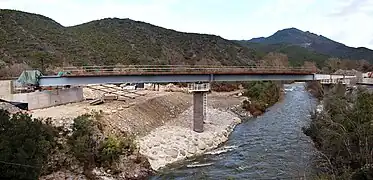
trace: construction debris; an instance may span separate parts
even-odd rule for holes
[[[100,99],[95,99],[91,101],[90,104],[91,105],[97,105],[105,103],[104,102],[104,100]]]
[[[118,95],[116,94],[104,94],[103,97],[104,100],[117,100],[118,99]]]

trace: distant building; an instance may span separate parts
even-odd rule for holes
[[[351,78],[350,84],[354,85],[358,82],[361,82],[363,78],[363,73],[354,69],[350,70],[344,70],[340,69],[333,73],[334,74],[349,76],[356,76],[356,78],[352,79]]]

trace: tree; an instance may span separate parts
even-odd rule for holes
[[[305,134],[311,137],[319,151],[327,162],[327,166],[321,166],[324,173],[329,174],[334,179],[373,179],[373,130],[372,122],[373,116],[372,112],[373,104],[373,95],[365,90],[359,90],[355,93],[346,93],[344,87],[337,85],[335,89],[324,98],[324,111],[313,116],[310,126],[304,129]]]
[[[48,124],[43,124],[39,119],[32,119],[30,115],[26,114],[18,113],[11,116],[7,111],[0,109],[0,179],[38,179],[49,155],[50,150],[55,147],[56,143],[54,138],[57,131]]]
[[[288,67],[289,65],[289,63],[288,58],[286,54],[271,52],[264,57],[260,64],[264,66],[271,66],[284,67]]]

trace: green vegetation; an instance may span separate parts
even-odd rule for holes
[[[309,81],[311,82],[306,82],[305,88],[315,97],[319,100],[322,100],[324,96],[324,90],[320,82],[318,81]]]
[[[23,69],[37,69],[46,74],[56,74],[62,66],[101,65],[141,65],[218,65],[227,66],[232,65],[243,66],[251,64],[280,65],[283,60],[287,59],[287,66],[299,66],[313,64],[324,72],[331,72],[337,68],[362,70],[373,69],[371,65],[365,64],[372,61],[373,51],[362,48],[346,48],[340,44],[323,37],[293,29],[284,30],[279,35],[275,35],[266,42],[258,41],[230,41],[214,35],[187,33],[179,32],[145,23],[128,19],[108,18],[94,21],[71,27],[64,27],[51,19],[40,15],[11,10],[0,10],[0,48],[0,77],[19,76]],[[339,57],[342,63],[336,64],[329,64],[333,57]],[[306,42],[312,42],[309,47]],[[320,51],[324,49],[329,52]]]
[[[292,55],[297,55],[300,59],[312,57],[314,62],[320,66],[323,60],[323,55],[330,57],[345,59],[356,60],[366,60],[373,63],[373,50],[365,48],[353,48],[332,40],[326,37],[309,32],[305,32],[295,28],[289,28],[281,30],[266,38],[255,38],[251,40],[247,41],[240,41],[243,43],[259,43],[266,49],[275,48],[276,51],[280,51],[285,50],[288,55],[290,60]],[[307,57],[302,57],[301,54],[308,55]],[[270,52],[274,52],[274,49],[270,50]]]
[[[120,158],[120,155],[125,155],[127,156],[133,154],[134,152],[137,148],[135,143],[134,142],[134,137],[129,136],[129,137],[124,138],[113,135],[111,135],[103,141],[100,146],[100,148],[98,152],[99,162],[102,164],[110,165],[111,164]]]
[[[38,179],[43,170],[44,166],[47,162],[50,151],[57,146],[56,142],[57,130],[52,127],[48,124],[43,124],[39,119],[32,119],[30,115],[18,113],[11,116],[7,111],[0,109],[0,179]]]
[[[303,129],[305,134],[311,137],[320,152],[323,161],[317,164],[321,171],[320,179],[350,179],[357,180],[373,178],[373,128],[372,124],[373,116],[372,112],[373,104],[373,94],[363,89],[358,89],[357,92],[350,92],[346,93],[343,86],[337,85],[331,92],[327,93],[324,99],[324,111],[321,113],[314,113],[312,117],[312,121],[309,127]]]
[[[33,119],[29,115],[20,113],[12,115],[0,108],[0,179],[37,179],[42,175],[44,175],[61,170],[62,167],[73,171],[76,169],[69,169],[70,166],[75,167],[77,161],[83,167],[86,177],[92,179],[96,178],[92,174],[93,168],[98,167],[109,169],[114,173],[131,170],[122,168],[128,165],[124,164],[118,166],[123,158],[134,155],[136,156],[135,162],[127,162],[144,165],[144,168],[149,168],[147,160],[141,157],[137,152],[137,146],[134,141],[134,136],[123,134],[105,134],[104,125],[99,120],[101,116],[99,113],[87,114],[75,118],[72,127],[72,132],[65,132],[50,125],[50,120],[46,120],[47,124],[38,119]]]
[[[240,83],[238,82],[215,82],[211,83],[211,89],[212,91],[221,92],[229,92],[234,91],[239,89]]]
[[[132,154],[137,150],[137,146],[134,142],[134,137],[129,135],[125,136],[121,136],[113,134],[106,136],[103,133],[103,126],[99,120],[102,117],[98,114],[93,115],[87,114],[78,117],[74,119],[73,130],[73,134],[68,139],[68,144],[70,145],[73,155],[83,164],[85,172],[89,172],[95,167],[103,167],[112,169],[116,170],[113,164],[119,161],[121,155],[128,156]],[[85,174],[88,176],[90,174]]]
[[[0,10],[0,48],[0,59],[9,65],[16,64],[16,63],[23,64],[36,68],[44,72],[55,68],[64,64],[68,64],[77,62],[84,63],[97,63],[101,61],[93,61],[100,57],[93,49],[76,40],[77,39],[74,35],[67,31],[67,29],[51,19],[40,15],[11,10]]]
[[[286,44],[269,44],[253,43],[245,41],[241,41],[240,43],[257,51],[260,57],[264,57],[267,54],[271,52],[286,54],[288,58],[290,66],[301,66],[306,62],[313,62],[317,65],[316,66],[320,68],[324,66],[326,61],[330,58],[332,57],[327,55],[326,55],[315,52],[299,46]]]
[[[61,66],[84,65],[148,64],[159,65],[198,65],[202,64],[211,65],[245,65],[257,63],[261,60],[266,60],[269,53],[280,53],[286,55],[291,66],[301,66],[308,62],[314,63],[321,69],[326,66],[333,54],[326,54],[286,42],[278,41],[284,38],[292,42],[290,38],[311,40],[318,37],[307,34],[303,37],[299,32],[288,34],[283,32],[280,38],[275,38],[277,43],[254,43],[246,41],[231,41],[212,35],[188,33],[183,33],[128,19],[108,18],[87,23],[72,27],[64,27],[51,19],[40,15],[11,10],[0,10],[0,24],[2,24],[0,36],[0,64],[4,64],[0,67],[0,76],[18,76],[22,70],[31,68],[38,69],[45,74],[56,73]],[[346,49],[338,53],[349,54],[340,58],[364,59],[370,51],[361,48],[356,50]],[[334,43],[322,43],[323,50],[326,46]],[[321,42],[330,42],[323,37]]]
[[[245,91],[243,95],[249,98],[249,100],[245,100],[243,103],[243,108],[249,111],[253,116],[257,116],[260,115],[265,112],[266,109],[279,101],[281,93],[281,89],[279,85],[274,82],[270,81],[266,82],[262,81],[255,81],[257,82],[252,82],[244,84]]]
[[[245,65],[257,59],[255,52],[249,48],[241,46],[235,42],[227,40],[217,36],[204,34],[184,33],[155,26],[147,23],[135,21],[128,19],[109,18],[90,22],[72,27],[64,27],[53,20],[44,16],[23,12],[11,10],[0,10],[0,48],[0,64],[4,63],[10,66],[14,64],[21,64],[33,68],[37,68],[44,73],[49,73],[58,71],[58,67],[76,65],[114,65],[118,64],[171,65],[181,65],[185,64],[190,65],[198,64],[219,65]],[[18,74],[11,72],[7,72],[0,75],[3,76],[10,74]]]

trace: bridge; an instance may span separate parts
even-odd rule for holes
[[[315,80],[315,75],[316,69],[303,67],[286,67],[264,66],[182,66],[135,66],[95,66],[67,67],[62,70],[64,74],[53,76],[42,76],[39,80],[39,86],[56,86],[75,85],[98,84],[136,83],[162,83],[185,82],[189,83],[202,82],[227,81],[240,81],[287,80],[293,80],[306,81]]]
[[[264,81],[268,80],[277,81],[306,81],[319,80],[324,84],[333,84],[338,82],[347,83],[344,80],[355,77],[348,77],[341,75],[324,75],[316,74],[316,68],[298,67],[264,66],[251,65],[253,66],[168,66],[135,65],[131,66],[95,66],[67,67],[63,69],[59,75],[51,76],[40,76],[38,86],[83,86],[91,84],[111,84],[134,83],[169,83],[182,82],[189,83],[189,91],[193,93],[193,103],[194,107],[193,124],[193,130],[197,132],[203,132],[203,126],[206,114],[207,93],[210,89],[209,82],[230,81]]]

